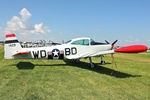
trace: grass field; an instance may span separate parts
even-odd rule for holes
[[[138,54],[115,54],[115,60],[117,63],[117,67],[113,67],[111,63],[111,57],[108,55],[104,57],[107,63],[106,65],[99,65],[100,59],[98,58],[92,58],[96,66],[93,70],[89,68],[90,64],[88,59],[82,59],[80,64],[73,64],[67,61],[59,60],[3,60],[3,47],[0,47],[0,100],[50,100],[54,99],[59,100],[77,100],[81,99],[90,100],[109,100],[107,99],[116,100],[150,100],[150,54],[146,53]]]

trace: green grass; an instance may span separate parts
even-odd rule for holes
[[[110,55],[105,56],[105,60],[109,63],[105,65],[99,65],[100,59],[95,57],[94,56],[93,61],[97,66],[93,69],[88,68],[90,65],[88,59],[82,59],[80,64],[73,64],[67,61],[59,60],[26,60],[22,59],[14,60],[3,60],[3,54],[4,52],[2,46],[0,49],[0,100],[39,100],[43,99],[44,100],[52,99],[60,100],[58,99],[65,100],[77,100],[81,99],[90,100],[101,100],[99,99],[108,100],[108,99],[115,100],[127,100],[127,99],[131,100],[135,99],[136,100],[146,100],[150,99],[150,54],[146,53],[138,54],[115,54],[115,60],[117,64],[117,67],[113,67],[114,64],[111,64],[111,59]]]

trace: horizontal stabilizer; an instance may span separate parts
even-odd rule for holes
[[[15,54],[14,55],[14,56],[23,55],[25,55],[29,53],[30,52],[19,52]]]

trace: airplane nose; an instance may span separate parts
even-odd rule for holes
[[[114,51],[120,53],[138,53],[143,52],[148,50],[148,47],[144,45],[130,45],[132,46],[127,46],[115,49]]]

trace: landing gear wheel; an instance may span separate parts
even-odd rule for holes
[[[72,59],[71,62],[74,63],[79,63],[80,61],[80,59]]]
[[[80,59],[75,59],[75,63],[79,63],[80,61]]]
[[[104,65],[105,63],[105,61],[101,61],[101,64]]]
[[[95,67],[93,63],[92,64],[92,59],[93,58],[89,57],[90,63],[91,66],[89,67],[94,68]]]
[[[93,63],[91,64],[91,68],[94,68],[95,67]]]

